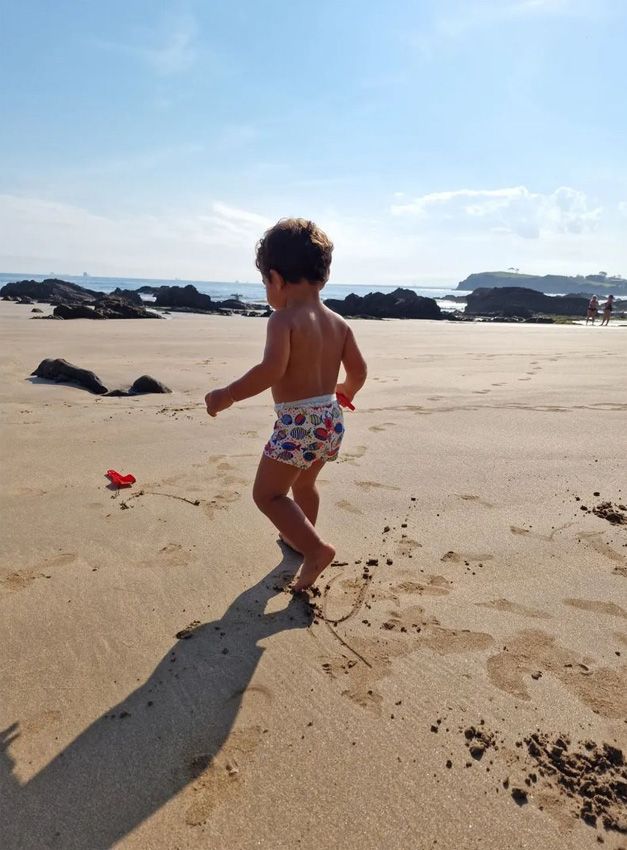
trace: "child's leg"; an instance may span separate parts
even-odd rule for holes
[[[309,468],[301,471],[292,485],[292,494],[295,502],[301,509],[311,524],[315,526],[317,518],[319,505],[319,495],[315,483],[318,475],[325,463],[325,460],[317,461]],[[280,533],[281,539],[291,548],[300,553],[298,548],[292,540]]]
[[[316,485],[316,480],[325,463],[323,459],[312,464],[308,469],[302,470],[292,485],[292,491],[294,499],[310,522],[315,526],[317,518],[319,506],[319,494]]]
[[[253,490],[253,497],[257,506],[272,521],[282,536],[293,543],[295,547],[305,556],[299,579],[295,586],[295,590],[301,590],[311,585],[336,555],[334,548],[321,540],[314,527],[298,504],[286,495],[302,471],[295,467],[269,458],[263,455],[260,462]]]

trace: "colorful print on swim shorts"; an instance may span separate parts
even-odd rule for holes
[[[337,458],[344,433],[343,413],[336,400],[322,405],[285,408],[281,410],[275,423],[273,434],[263,450],[265,456],[305,469],[318,460],[332,461]]]

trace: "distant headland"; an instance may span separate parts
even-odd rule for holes
[[[458,284],[457,290],[473,291],[479,288],[508,287],[522,287],[539,291],[548,294],[583,294],[605,296],[610,294],[619,295],[627,295],[627,280],[619,276],[611,276],[604,272],[588,276],[579,275],[575,276],[555,275],[536,275],[526,274],[511,270],[474,273],[469,276]]]

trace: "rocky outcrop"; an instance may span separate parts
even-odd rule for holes
[[[96,394],[103,395],[108,391],[94,372],[76,366],[63,359],[44,359],[30,375],[56,382],[77,384]]]
[[[586,298],[567,296],[549,296],[535,290],[518,287],[497,287],[493,288],[480,288],[468,295],[465,315],[531,318],[535,314],[575,316],[585,316],[588,302]]]
[[[181,308],[185,308],[193,310],[197,312],[216,312],[220,304],[212,300],[210,296],[199,292],[193,285],[190,284],[182,287],[178,286],[163,286],[158,289],[155,296],[155,306],[166,307],[171,310],[175,310]]]
[[[53,317],[63,319],[101,319],[105,317],[96,312],[93,308],[86,305],[73,305],[61,304],[56,306],[53,311]]]
[[[142,305],[143,303],[140,292],[137,290],[121,289],[123,288],[116,287],[110,294],[110,296],[121,300],[127,301],[133,304]]]
[[[60,304],[55,307],[53,313],[54,317],[68,320],[73,319],[162,319],[163,317],[140,306],[119,298],[110,296],[105,296],[97,300],[92,307],[85,305],[72,305]]]
[[[123,298],[108,295],[98,299],[95,305],[95,311],[101,318],[112,319],[163,319],[163,317],[154,312],[148,310],[141,304],[132,303]]]
[[[413,290],[399,288],[390,293],[373,292],[362,296],[351,294],[344,299],[328,299],[324,302],[329,308],[343,316],[378,318],[436,319],[442,318],[442,314],[439,306],[435,300],[417,295]]]
[[[148,375],[142,375],[127,389],[117,389],[109,391],[99,378],[94,372],[78,367],[63,359],[53,359],[49,358],[43,360],[30,375],[60,383],[69,383],[84,387],[94,394],[112,396],[129,396],[153,393],[172,393],[171,389],[156,379]]]
[[[519,287],[531,289],[544,293],[556,294],[561,293],[583,293],[589,298],[592,294],[596,294],[600,297],[604,297],[611,293],[615,295],[627,295],[627,280],[619,277],[613,277],[602,274],[598,275],[578,276],[552,275],[533,275],[502,271],[474,273],[458,284],[457,289],[462,290],[473,291],[478,288],[511,287]]]
[[[0,296],[14,299],[22,297],[26,297],[38,302],[56,304],[66,304],[70,305],[92,303],[102,293],[85,288],[76,284],[57,279],[51,278],[40,282],[29,280],[18,281],[5,284],[0,291]]]
[[[172,390],[156,379],[148,375],[143,375],[136,380],[129,389],[118,389],[112,390],[106,393],[107,396],[113,396],[117,397],[124,396],[132,396],[141,394],[160,393],[171,393]]]

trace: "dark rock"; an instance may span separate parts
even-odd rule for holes
[[[156,379],[148,375],[142,375],[134,382],[130,389],[131,394],[164,393],[171,393],[172,390]]]
[[[142,305],[143,303],[140,292],[137,290],[122,289],[117,286],[110,294],[112,297],[126,301],[138,305]]]
[[[158,289],[155,295],[155,306],[166,307],[170,309],[187,308],[192,308],[196,311],[201,312],[215,312],[218,306],[217,303],[212,300],[210,296],[199,292],[193,285],[190,284],[183,287],[177,286],[163,286]]]
[[[34,303],[32,298],[29,297],[25,295],[22,295],[17,298],[18,303],[25,305],[29,305]]]
[[[465,311],[466,315],[481,315],[486,316],[531,318],[534,313],[542,313],[552,315],[586,316],[587,301],[581,298],[566,296],[549,296],[537,291],[520,287],[496,287],[490,289],[480,288],[471,293],[468,297]]]
[[[101,318],[114,319],[163,319],[163,317],[153,312],[148,310],[140,304],[135,304],[121,298],[108,295],[99,299],[96,303],[95,310]]]
[[[100,293],[72,283],[52,278],[40,282],[29,280],[25,280],[7,283],[0,290],[0,296],[25,297],[44,303],[84,304],[93,302]]]
[[[334,299],[327,299],[325,303],[327,307],[343,316],[359,316],[377,318],[441,319],[442,315],[440,308],[435,299],[419,296],[412,290],[399,288],[390,293],[373,292],[363,296],[351,294],[342,300]]]
[[[90,319],[95,320],[105,318],[91,307],[84,305],[71,305],[61,304],[54,307],[53,314],[55,317],[67,320],[74,319]]]
[[[44,312],[40,309],[42,308],[34,307],[33,307],[31,311],[31,313],[42,313]]]
[[[31,375],[41,378],[54,381],[58,383],[73,383],[84,387],[93,393],[103,395],[107,392],[107,388],[101,382],[94,372],[80,368],[63,359],[53,359],[47,358],[42,361]]]
[[[220,307],[232,310],[241,311],[245,311],[248,309],[248,305],[238,299],[230,298],[220,302]]]
[[[136,380],[131,387],[127,389],[119,388],[107,392],[106,395],[110,397],[123,397],[132,396],[140,394],[159,393],[172,393],[171,389],[151,376],[143,375]]]
[[[511,795],[515,802],[520,806],[525,805],[528,801],[528,796],[526,791],[518,787],[514,787],[511,791]]]
[[[144,285],[140,287],[135,291],[141,294],[145,294],[156,295],[160,288],[162,288],[158,286]]]

